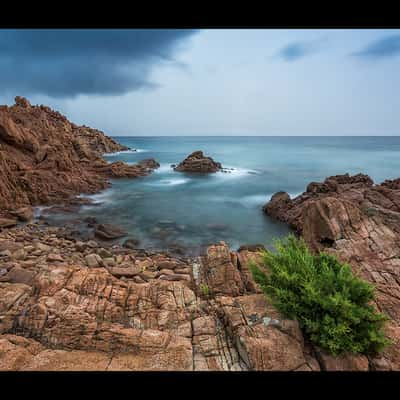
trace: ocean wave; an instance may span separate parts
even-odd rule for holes
[[[33,217],[36,218],[37,218],[41,216],[43,211],[46,209],[50,208],[52,206],[35,206],[37,207],[33,207]]]
[[[169,165],[171,164],[161,164],[160,167],[154,170],[154,173],[159,173],[174,172],[173,168]]]
[[[109,153],[105,153],[102,155],[106,157],[109,156],[114,156],[126,154],[132,154],[145,152],[149,151],[145,149],[141,149],[137,148],[139,149],[134,149],[118,151]]]
[[[149,182],[146,184],[153,186],[162,186],[179,185],[183,184],[189,181],[189,179],[185,178],[173,178],[169,179],[164,179],[154,182]]]
[[[113,199],[114,195],[114,193],[112,190],[108,189],[108,190],[98,193],[90,195],[80,195],[79,197],[91,199],[93,203],[92,204],[96,205],[104,203],[111,203]],[[83,207],[91,207],[91,203],[90,205],[86,205]]]
[[[220,171],[218,172],[218,176],[235,177],[240,177],[250,175],[259,174],[259,171],[253,170],[252,169],[240,168],[230,166],[226,166],[222,169],[226,171],[227,172]]]

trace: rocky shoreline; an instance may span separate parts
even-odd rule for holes
[[[264,207],[265,213],[288,224],[304,237],[311,249],[330,252],[352,265],[354,272],[376,285],[377,294],[375,307],[390,317],[386,333],[394,343],[377,356],[347,355],[334,358],[305,339],[297,321],[285,319],[266,299],[254,281],[249,269],[250,262],[260,260],[261,245],[244,246],[233,252],[225,242],[210,245],[202,255],[195,257],[137,248],[140,244],[131,237],[122,246],[113,240],[125,235],[119,228],[93,220],[85,221],[94,230],[89,238],[75,233],[68,227],[48,226],[44,220],[32,220],[32,206],[50,205],[53,212],[75,211],[89,200],[76,197],[79,193],[94,193],[108,186],[110,178],[146,176],[160,165],[154,160],[144,160],[133,166],[118,162],[109,164],[102,158],[102,154],[126,149],[99,131],[70,123],[64,116],[44,106],[32,106],[25,98],[16,97],[16,105],[0,107],[0,360],[0,370],[221,370],[236,371],[259,370],[307,371],[334,370],[400,370],[400,364],[400,243],[400,180],[387,181],[376,186],[367,175],[340,175],[328,178],[322,183],[311,183],[303,194],[292,200],[287,193],[278,191]],[[222,165],[196,151],[180,164],[178,171],[214,172],[222,169]]]
[[[101,157],[105,153],[127,150],[125,146],[119,144],[99,130],[73,124],[64,116],[46,106],[32,106],[27,99],[16,96],[14,106],[0,106],[0,168],[1,172],[0,189],[0,226],[9,226],[18,219],[13,215],[19,209],[25,210],[38,205],[48,205],[71,201],[76,203],[76,196],[82,193],[92,194],[109,187],[109,178],[135,178],[147,175],[160,165],[154,160],[143,160],[135,165],[128,165],[122,162],[109,163]]]
[[[305,341],[296,321],[285,319],[268,303],[255,284],[249,271],[249,260],[257,260],[259,248],[245,247],[233,253],[225,243],[211,245],[204,256],[193,258],[171,256],[164,253],[152,253],[145,250],[135,250],[116,245],[105,248],[95,241],[78,241],[65,238],[65,230],[32,223],[23,227],[8,229],[0,233],[0,370],[236,370],[292,370],[309,371],[346,369],[355,370],[368,370],[370,361],[364,356],[351,356],[334,359]]]

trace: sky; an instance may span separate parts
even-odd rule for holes
[[[112,136],[211,135],[400,135],[400,30],[338,29],[224,29],[162,30],[139,29],[132,30],[0,30],[0,103],[11,105],[16,95],[27,97],[33,104],[44,104],[58,110],[73,122],[97,128]]]

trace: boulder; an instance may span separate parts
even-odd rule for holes
[[[92,253],[85,256],[85,260],[88,266],[93,268],[98,267],[102,264],[102,260],[100,256],[98,254]]]
[[[129,238],[123,242],[123,247],[131,249],[135,249],[139,246],[140,242],[140,240],[133,238]]]
[[[100,224],[98,225],[97,225],[94,231],[94,235],[99,238],[105,240],[112,240],[120,238],[126,236],[126,231],[121,228],[120,227],[109,224]]]
[[[17,219],[5,218],[0,218],[0,229],[6,228],[10,228],[16,226],[17,224]]]
[[[32,207],[28,206],[27,207],[23,207],[11,212],[12,215],[16,217],[17,217],[17,219],[21,221],[26,222],[30,221],[33,217],[33,211]]]
[[[215,161],[210,157],[205,157],[202,151],[196,151],[191,154],[174,168],[175,171],[184,172],[214,173],[222,169],[221,163]]]

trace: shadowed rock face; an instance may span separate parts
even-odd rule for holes
[[[202,151],[196,151],[191,154],[177,166],[173,169],[176,171],[183,172],[190,172],[211,173],[216,172],[222,169],[221,163],[215,161],[210,157],[204,156]]]
[[[375,186],[369,176],[361,174],[353,176],[347,174],[329,177],[322,183],[314,182],[308,185],[306,192],[293,199],[281,192],[273,196],[264,207],[264,211],[270,216],[285,222],[303,236],[310,248],[316,251],[321,250],[334,254],[341,260],[351,264],[355,273],[376,286],[376,307],[391,318],[387,329],[388,335],[395,343],[370,362],[371,367],[377,369],[400,369],[400,279],[400,179],[388,180]]]
[[[78,126],[70,122],[61,114],[45,106],[32,106],[26,98],[16,97],[14,106],[0,106],[0,209],[5,217],[10,217],[6,212],[33,205],[54,203],[65,200],[79,193],[93,193],[108,186],[108,178],[147,176],[158,164],[153,160],[147,160],[140,164],[131,166],[121,162],[108,164],[101,156],[103,154],[127,149],[97,130],[84,126]],[[21,219],[29,215],[29,210],[18,213]]]

